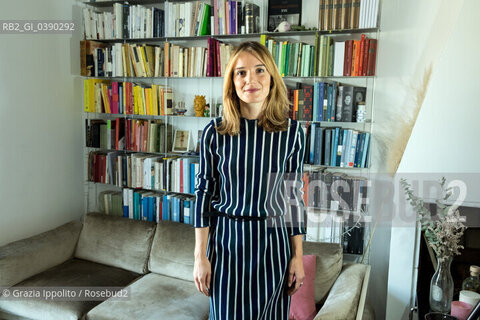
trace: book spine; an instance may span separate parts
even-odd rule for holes
[[[366,75],[369,76],[374,76],[375,74],[376,58],[377,40],[375,39],[370,39],[369,42],[368,55],[367,70]]]
[[[353,40],[349,40],[345,41],[345,49],[344,62],[344,66],[343,75],[346,76],[350,76],[351,74],[352,63],[353,45]]]

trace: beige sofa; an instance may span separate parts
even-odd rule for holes
[[[208,319],[209,299],[197,291],[193,282],[194,227],[164,220],[158,224],[88,213],[83,222],[71,222],[50,231],[0,247],[0,287],[9,288],[10,292],[21,287],[43,288],[48,287],[123,287],[128,296],[123,299],[110,298],[103,301],[63,301],[39,299],[13,299],[0,295],[0,319],[86,319],[91,320],[116,319]],[[340,245],[304,242],[304,254],[317,254],[317,264],[315,286],[315,297],[320,309],[315,319],[362,319],[370,267],[359,264],[343,265]]]

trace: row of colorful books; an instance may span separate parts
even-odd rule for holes
[[[164,9],[139,5],[131,5],[127,3],[115,3],[112,11],[99,12],[89,8],[83,8],[83,22],[85,39],[134,39],[164,37],[183,37],[215,34],[219,35],[232,34],[256,33],[260,32],[260,25],[259,21],[260,7],[254,3],[242,1],[222,0],[213,0],[213,7],[210,2],[194,1],[179,3],[165,2]]]
[[[104,191],[99,194],[99,212],[112,216],[119,216],[135,220],[157,222],[164,220],[178,222],[193,225],[195,205],[195,197],[191,196],[174,194],[165,194],[144,190],[124,188],[123,192],[115,191]]]
[[[171,152],[173,143],[173,126],[160,120],[139,120],[118,118],[113,120],[89,119],[85,119],[86,147],[99,148],[109,150],[122,150],[140,152]]]
[[[323,82],[315,82],[313,86],[305,84],[298,84],[298,89],[287,88],[289,99],[292,104],[289,113],[289,117],[295,120],[314,121],[318,122],[322,121],[333,122],[352,122],[363,121],[366,119],[357,119],[356,114],[359,105],[365,105],[366,99],[366,88],[347,85],[336,82],[329,83]]]
[[[224,76],[227,65],[229,61],[234,48],[233,45],[225,43],[213,38],[208,38],[207,45],[207,66],[206,77],[217,77]]]
[[[108,77],[202,77],[207,76],[207,48],[199,47],[184,47],[166,42],[162,46],[116,43],[111,45],[96,41],[86,40],[80,42],[81,70],[81,75],[85,76]],[[212,51],[208,54],[216,53]]]
[[[191,196],[166,193],[161,193],[144,190],[138,190],[126,188],[121,192],[115,192],[115,198],[122,204],[121,211],[121,215],[126,218],[145,221],[158,222],[162,220],[178,222],[193,225],[195,205],[195,197]]]
[[[137,84],[130,82],[121,82],[98,79],[84,79],[84,111],[89,112],[119,114],[154,115],[170,115],[174,114],[173,105],[173,92],[170,87],[162,85],[151,85]]]
[[[377,20],[379,0],[320,0],[319,17],[319,30],[340,30],[366,28],[375,28],[377,25]]]
[[[300,43],[285,41],[277,41],[272,38],[265,35],[261,35],[260,42],[268,48],[282,76],[305,77],[320,76],[375,76],[376,54],[377,40],[367,38],[363,33],[360,40],[335,41],[334,37],[323,35],[317,33],[314,45],[304,43]]]
[[[114,151],[93,151],[89,153],[88,170],[89,181],[115,185],[120,187],[139,188],[147,190],[176,192],[180,193],[193,194],[195,190],[195,180],[199,167],[198,159],[186,157],[170,157],[158,156],[149,154],[135,153],[126,154],[122,152]]]
[[[213,0],[213,32],[217,35],[259,33],[260,29],[259,16],[260,18],[260,7],[252,2],[226,0]]]
[[[197,36],[210,34],[209,29],[211,5],[198,1],[177,4],[168,2],[165,5],[165,10],[154,7],[147,7],[140,5],[131,5],[127,3],[117,3],[113,4],[113,12],[98,12],[90,8],[83,8],[83,20],[85,39],[95,39],[99,40],[110,39],[133,39],[152,38],[168,36]],[[168,33],[164,32],[166,24],[168,27]]]
[[[337,167],[364,168],[368,167],[368,157],[370,142],[370,132],[361,132],[352,129],[332,128],[322,128],[319,124],[313,123],[307,126],[306,131],[307,140],[304,160],[307,164]]]

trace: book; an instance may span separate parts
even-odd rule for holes
[[[259,33],[260,31],[260,7],[257,5],[252,3],[246,2],[248,3],[245,3],[244,13],[245,21],[245,31],[247,34],[252,33]]]
[[[344,85],[343,88],[342,99],[342,103],[341,107],[342,111],[342,116],[341,121],[344,122],[352,122],[353,120],[353,99],[354,99],[353,95],[354,87],[352,86]]]

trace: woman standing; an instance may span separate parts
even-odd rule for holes
[[[268,50],[258,42],[246,42],[239,45],[233,53],[226,69],[223,92],[223,117],[211,121],[204,129],[201,140],[200,165],[196,185],[196,205],[195,218],[196,236],[194,278],[197,289],[210,297],[210,319],[281,319],[288,320],[290,296],[296,292],[304,280],[302,238],[305,233],[302,183],[305,135],[299,123],[286,117],[289,104],[284,83]],[[287,177],[296,183],[295,188],[286,190],[284,182]]]

